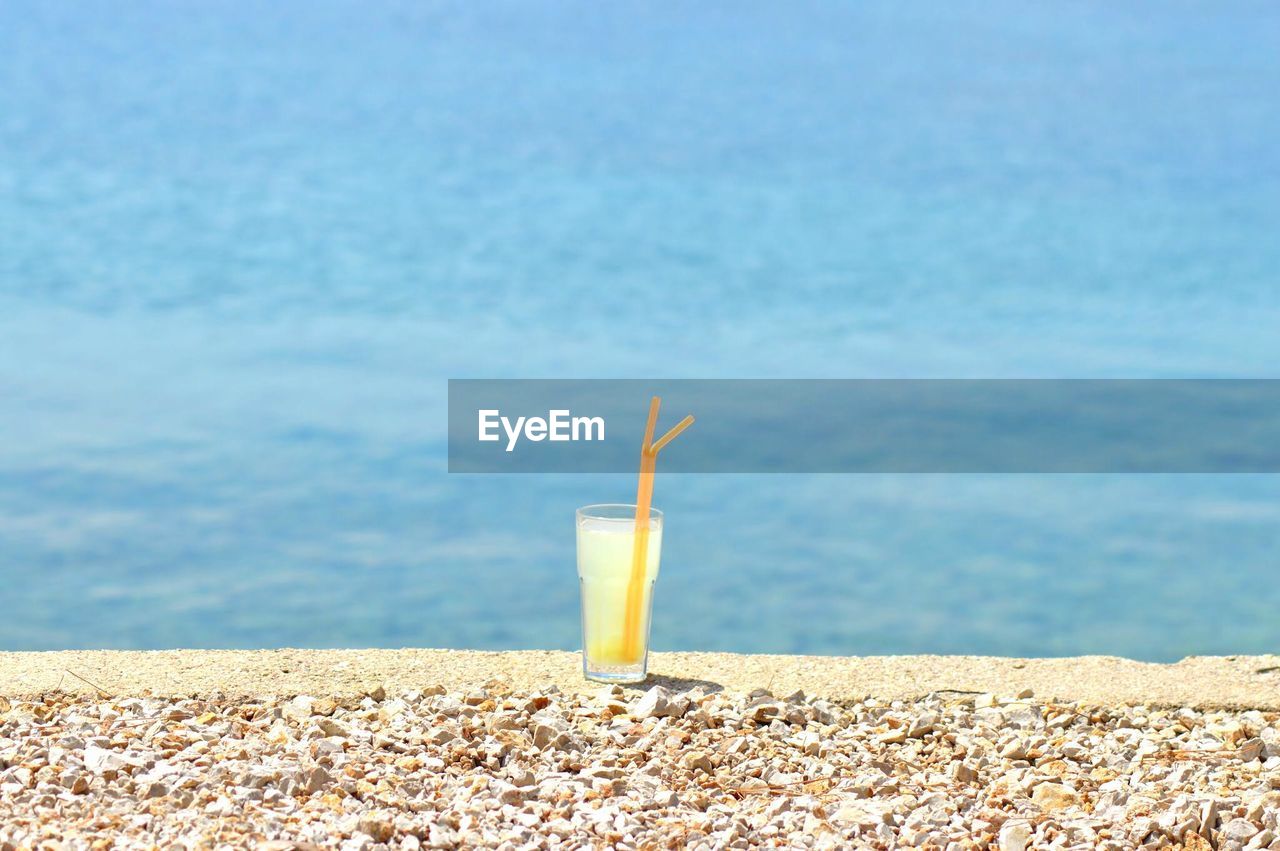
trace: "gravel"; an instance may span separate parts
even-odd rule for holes
[[[484,687],[450,692],[443,686],[338,699],[325,695],[267,697],[117,698],[58,692],[0,703],[0,851],[59,841],[65,848],[253,846],[276,849],[322,846],[356,850],[473,847],[749,848],[764,845],[780,847],[1091,848],[1280,849],[1280,715],[1270,712],[1057,703],[1024,696],[934,694],[912,702],[866,699],[842,705],[797,694],[652,690],[636,694],[609,687],[591,695],[516,688],[493,680]]]

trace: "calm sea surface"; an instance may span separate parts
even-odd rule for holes
[[[446,377],[1276,377],[1280,356],[1280,7],[1270,3],[853,4],[48,2],[0,2],[0,650],[81,647],[429,646],[503,648],[579,646],[572,511],[581,504],[631,499],[632,477],[451,477],[444,472]],[[1146,659],[1280,650],[1280,481],[1277,477],[665,476],[655,498],[668,515],[654,632],[657,648],[830,653],[1122,654]]]

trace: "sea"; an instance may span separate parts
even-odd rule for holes
[[[445,470],[448,378],[1280,378],[1280,6],[1270,2],[1167,3],[701,2],[210,0],[0,1],[0,649],[229,647],[579,648],[574,509],[634,498],[633,475],[451,475]],[[809,654],[1117,655],[1164,662],[1195,654],[1280,653],[1280,477],[1264,475],[659,475],[654,500],[667,516],[651,639],[655,648]]]

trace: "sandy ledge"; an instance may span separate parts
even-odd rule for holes
[[[56,652],[0,654],[0,851],[46,848],[260,848],[272,851],[421,851],[426,848],[565,849],[793,849],[896,848],[1105,851],[1166,847],[1195,851],[1280,851],[1280,711],[1280,657],[1193,658],[1168,666],[1104,657],[1047,660],[964,657],[833,658],[660,653],[647,691],[601,688],[581,680],[577,654],[555,652],[279,651]]]
[[[832,657],[706,653],[658,653],[651,655],[650,682],[678,691],[699,687],[704,691],[748,692],[761,687],[781,695],[800,690],[813,697],[848,703],[866,698],[914,700],[932,692],[965,692],[1016,695],[1030,689],[1037,699],[1100,704],[1145,704],[1149,706],[1280,710],[1280,656],[1189,657],[1173,664],[1156,664],[1103,656],[1032,659],[967,656]],[[554,684],[566,693],[592,693],[600,687],[582,680],[579,654],[559,651],[490,652],[420,649],[380,650],[279,650],[247,651],[211,650],[0,652],[0,696],[21,697],[51,691],[94,692],[85,679],[112,695],[201,696],[310,695],[357,696],[381,686],[392,692],[438,685],[454,691],[501,678],[517,689],[535,689]]]

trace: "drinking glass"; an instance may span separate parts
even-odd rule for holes
[[[600,504],[579,508],[576,513],[577,541],[577,566],[581,591],[583,638],[583,671],[586,679],[614,683],[641,682],[646,676],[650,621],[653,591],[659,568],[663,523],[663,513],[651,508],[645,570],[633,591],[632,586],[633,551],[636,534],[636,506],[625,504]],[[634,609],[628,631],[628,599],[637,595],[638,608]]]

